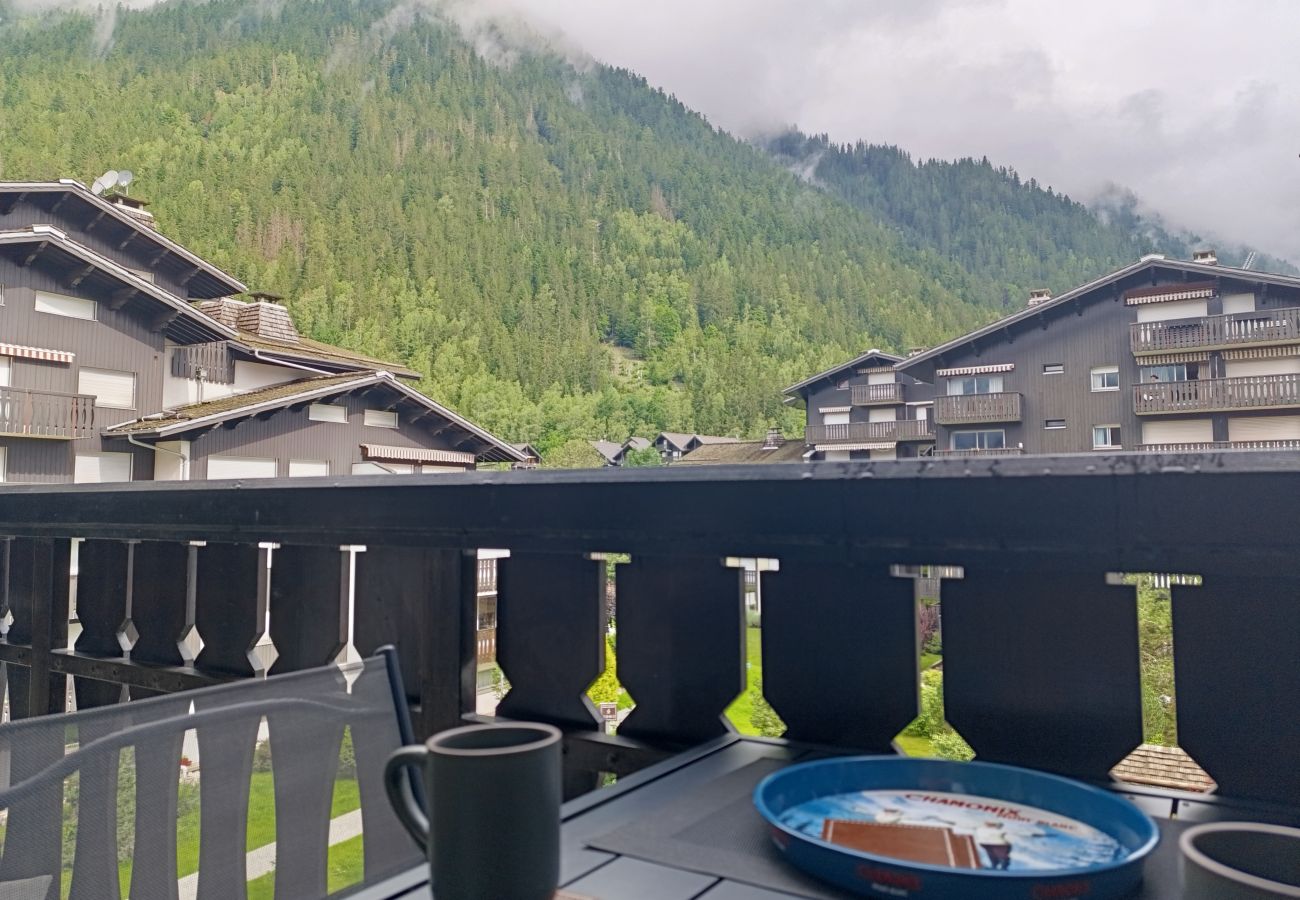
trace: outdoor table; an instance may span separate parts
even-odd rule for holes
[[[783,861],[770,842],[767,827],[749,801],[753,786],[767,774],[789,763],[845,752],[796,743],[729,735],[698,746],[566,803],[563,808],[561,890],[557,898],[604,900],[783,900],[794,898],[843,898],[852,896],[805,876]],[[1157,820],[1162,842],[1146,862],[1144,884],[1131,900],[1179,900],[1178,836],[1186,828],[1204,821],[1264,821],[1300,827],[1300,810],[1234,802],[1218,797],[1124,785],[1120,792]],[[365,900],[430,898],[426,866],[419,866],[355,895]]]

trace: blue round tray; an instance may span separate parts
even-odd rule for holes
[[[1052,900],[1121,898],[1141,882],[1143,861],[1160,840],[1156,824],[1133,804],[1113,793],[1057,776],[1005,765],[887,756],[830,758],[791,766],[765,778],[754,791],[755,806],[770,825],[772,841],[792,864],[819,878],[859,894],[891,900]]]

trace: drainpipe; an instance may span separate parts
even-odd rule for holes
[[[126,435],[128,443],[134,446],[157,452],[159,451],[173,455],[181,459],[184,465],[182,470],[185,475],[185,480],[189,480],[189,468],[190,458],[183,453],[154,445],[146,444],[136,439],[129,431]]]
[[[320,375],[325,375],[338,374],[315,368],[282,360],[267,359],[261,354],[264,352],[253,348],[252,352],[254,357],[259,360],[270,365],[277,366],[283,366],[298,369]]]

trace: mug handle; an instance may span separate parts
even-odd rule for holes
[[[385,764],[384,783],[389,802],[397,818],[416,843],[427,856],[429,844],[429,823],[427,817],[420,808],[412,789],[411,782],[405,770],[410,767],[422,766],[429,751],[422,745],[402,747],[391,754]]]

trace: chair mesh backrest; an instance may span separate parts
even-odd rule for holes
[[[385,656],[367,659],[351,682],[335,666],[61,715],[22,720],[0,727],[0,900],[56,900],[62,893],[73,898],[240,898],[246,896],[246,882],[261,878],[257,893],[280,898],[316,898],[376,882],[419,862],[422,857],[389,810],[382,783],[383,761],[402,741]]]

